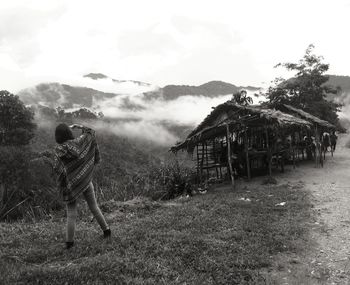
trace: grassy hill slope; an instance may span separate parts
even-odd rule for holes
[[[205,195],[199,195],[189,199],[178,199],[167,203],[153,202],[143,199],[138,199],[124,203],[111,201],[101,206],[114,234],[109,242],[100,239],[100,232],[95,222],[91,223],[86,214],[78,223],[75,246],[69,251],[63,249],[63,231],[65,224],[63,216],[58,215],[49,220],[32,223],[0,223],[0,244],[2,249],[0,257],[0,275],[4,284],[16,283],[25,284],[194,284],[275,284],[270,270],[280,271],[289,262],[286,260],[276,263],[283,254],[305,253],[310,246],[307,241],[310,218],[308,197],[301,184],[295,185],[263,186],[250,184],[249,188],[245,187],[233,192],[229,186],[211,190]],[[286,206],[282,207],[276,204],[286,200]],[[80,205],[80,211],[86,213],[85,206]]]

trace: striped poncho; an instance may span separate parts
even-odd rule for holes
[[[75,139],[66,141],[65,143],[57,145],[54,150],[53,163],[53,167],[57,177],[58,186],[63,196],[63,201],[68,202],[74,201],[88,188],[91,181],[95,165],[100,161],[99,151],[95,136],[95,131],[89,128],[83,127],[82,131],[82,135]]]

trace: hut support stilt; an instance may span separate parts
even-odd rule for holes
[[[227,150],[227,155],[228,159],[227,159],[229,166],[230,177],[231,179],[232,187],[234,190],[235,185],[234,180],[234,176],[232,167],[231,154],[231,148],[229,132],[229,127],[227,123],[226,125],[226,132]]]
[[[320,164],[320,161],[322,154],[320,154],[319,136],[318,128],[317,127],[317,123],[315,126],[315,141],[316,145],[315,150],[315,167],[318,168]]]
[[[244,135],[244,143],[246,158],[247,175],[249,181],[251,179],[250,166],[249,156],[248,149],[248,142],[247,131],[245,128]]]
[[[208,145],[206,141],[205,146],[205,152],[206,162],[206,166],[207,180],[209,180],[209,166],[208,168],[209,164],[209,160],[208,149]]]
[[[267,156],[268,162],[269,176],[273,175],[272,174],[272,164],[271,166],[272,160],[272,155],[270,146],[269,141],[268,134],[268,130],[269,129],[265,128],[266,143],[267,149]]]

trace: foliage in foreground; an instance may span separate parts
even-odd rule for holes
[[[4,146],[0,146],[0,178],[1,182],[0,187],[0,220],[6,219],[29,218],[41,217],[49,214],[53,211],[62,208],[62,204],[57,197],[55,183],[52,177],[52,172],[43,161],[36,160],[34,155],[28,147]]]
[[[100,196],[102,200],[107,201],[113,199],[113,200],[126,201],[138,196],[149,197],[154,200],[165,200],[172,199],[182,194],[190,194],[192,189],[195,175],[190,167],[180,164],[175,160],[164,163],[163,161],[158,164],[149,164],[148,169],[127,175],[118,179],[107,179],[109,178],[99,179],[98,173],[103,171],[103,166],[98,170],[96,176],[97,177],[96,182],[100,189]]]
[[[91,223],[89,218],[79,221],[78,226],[76,245],[71,251],[63,251],[64,229],[64,220],[58,217],[52,220],[34,224],[18,223],[0,225],[1,230],[0,243],[3,249],[0,259],[0,272],[3,282],[21,282],[25,284],[189,284],[266,284],[267,272],[273,268],[276,256],[282,253],[298,253],[307,251],[307,233],[310,217],[308,197],[301,184],[293,185],[288,184],[277,186],[258,186],[242,189],[234,192],[228,187],[189,199],[179,199],[169,203],[141,200],[137,203],[109,202],[107,219],[111,226],[114,235],[110,243],[103,242],[97,237],[100,233],[95,222]],[[285,206],[277,206],[282,202],[286,202]],[[282,267],[287,265],[283,263],[276,266]],[[241,200],[242,196],[251,200]]]
[[[114,142],[121,142],[116,137],[100,134],[100,145],[103,161],[96,169],[94,181],[99,201],[107,201],[112,199],[118,201],[126,201],[138,196],[150,197],[155,200],[164,199],[172,199],[191,189],[189,187],[193,179],[193,175],[191,169],[180,164],[175,160],[165,163],[151,159],[139,150],[135,149],[126,142],[121,146]],[[2,146],[0,150],[0,178],[2,182],[0,186],[0,220],[11,220],[21,218],[30,219],[41,218],[50,214],[64,206],[55,183],[55,176],[51,167],[39,157],[37,152],[33,152],[29,147]]]
[[[24,145],[28,144],[30,140],[34,137],[34,131],[36,127],[33,121],[34,117],[34,113],[28,108],[27,108],[19,98],[19,97],[12,94],[7,91],[3,90],[0,93],[0,145]]]

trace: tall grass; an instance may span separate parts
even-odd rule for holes
[[[118,179],[112,179],[108,177],[104,177],[96,179],[96,183],[99,197],[105,201],[112,200],[124,201],[132,199],[135,197],[142,196],[148,197],[154,200],[167,199],[171,199],[184,193],[187,194],[191,192],[191,189],[194,178],[194,174],[192,169],[179,163],[176,161],[164,162],[157,165],[155,164],[150,164],[146,171],[142,171],[122,177]]]
[[[60,219],[49,220],[38,223],[14,223],[10,225],[0,222],[0,243],[2,247],[0,258],[0,271],[1,281],[5,284],[281,284],[273,280],[276,266],[281,270],[289,268],[290,257],[301,253],[305,254],[310,246],[308,239],[308,231],[313,220],[308,193],[301,184],[295,185],[263,186],[250,184],[243,190],[233,191],[228,187],[189,199],[178,199],[172,203],[154,203],[155,207],[138,205],[121,208],[117,206],[106,216],[114,234],[109,242],[104,242],[99,239],[99,230],[97,225],[84,216],[80,219],[76,234],[76,246],[70,251],[63,251],[61,243],[64,239],[62,229],[64,222]],[[243,197],[249,198],[250,202],[239,200]],[[283,201],[287,202],[284,206],[275,205]],[[110,206],[124,204],[110,202]],[[306,282],[289,284],[314,284]],[[293,268],[293,274],[300,275]]]
[[[51,167],[28,148],[8,147],[1,147],[0,152],[0,175],[1,179],[0,188],[0,220],[12,220],[21,218],[30,219],[42,218],[49,215],[54,211],[62,209],[64,205],[61,198],[55,182],[55,175]],[[193,174],[190,168],[180,164],[175,160],[166,163],[162,163],[155,161],[149,161],[148,167],[141,167],[137,170],[127,171],[124,169],[120,175],[114,173],[120,172],[112,166],[115,166],[107,160],[102,163],[96,170],[94,180],[95,188],[99,201],[104,202],[111,200],[124,201],[132,199],[139,196],[148,197],[155,200],[164,199],[171,199],[183,193],[189,193],[191,190],[191,183],[193,180]]]

